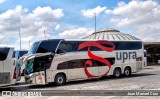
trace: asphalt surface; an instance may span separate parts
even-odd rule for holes
[[[141,71],[135,74],[131,74],[133,75],[130,77],[126,77],[122,76],[121,78],[108,77],[104,77],[100,79],[86,80],[81,81],[77,81],[69,82],[62,86],[56,86],[55,84],[41,85],[36,86],[31,85],[27,85],[23,83],[20,83],[16,85],[7,87],[0,88],[1,92],[3,90],[19,91],[30,90],[36,91],[43,90],[80,90],[160,90],[160,66],[147,66]],[[111,96],[107,97],[100,97],[106,99],[106,98],[115,99],[129,99],[129,97],[127,96],[117,98],[116,96]],[[89,98],[94,99],[99,97],[99,96],[95,97],[83,96],[77,96],[77,98]],[[64,97],[55,96],[59,99],[64,98]],[[142,95],[141,97],[137,97],[138,99],[144,98]],[[153,97],[147,97],[146,99],[152,99]],[[160,98],[160,97],[155,97],[153,98],[158,99]],[[71,99],[75,97],[73,97],[68,98]],[[52,98],[50,97],[44,97],[47,98]],[[25,98],[27,97],[22,97]]]

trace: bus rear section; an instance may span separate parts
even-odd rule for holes
[[[114,75],[116,77],[120,77],[123,73],[126,77],[131,75],[131,73],[135,73],[142,70],[144,66],[143,62],[144,60],[143,45],[141,41],[123,41],[125,42],[118,41],[112,41],[113,44],[114,42],[114,48],[113,50],[112,48],[113,46],[101,44],[102,43],[107,42],[108,41],[101,42],[103,41],[80,41],[76,40],[74,41],[61,40],[57,46],[54,51],[50,51],[43,53],[37,53],[30,55],[25,59],[26,71],[26,81],[36,85],[39,84],[45,84],[54,82],[58,85],[61,85],[68,81],[79,80],[97,78],[104,76]],[[40,43],[36,50],[42,49],[40,50],[43,51],[45,50],[41,48],[45,48],[47,47],[42,47]],[[94,44],[94,42],[99,43],[101,47],[97,48]],[[112,49],[112,50],[106,51],[104,47],[108,47],[108,49]],[[84,47],[83,49],[79,50],[79,46],[85,44],[80,48]],[[92,44],[88,46],[85,45],[87,44]],[[49,44],[53,45],[52,43]]]
[[[16,81],[15,68],[13,55],[14,49],[13,47],[4,46],[0,46],[0,86],[4,86],[8,85],[15,84]]]

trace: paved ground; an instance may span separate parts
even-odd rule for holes
[[[97,80],[98,79],[92,80],[78,81],[70,82],[66,84],[63,86],[57,86],[53,84],[53,85],[38,86],[34,86],[24,85],[22,84],[17,86],[13,86],[7,89],[18,90],[160,90],[160,66],[147,66],[149,67],[144,67],[146,68],[142,71],[138,73],[134,74],[130,77],[129,78],[125,77],[123,77],[116,79],[112,77],[107,77]],[[131,98],[129,96],[121,97],[110,96],[108,97],[104,97],[96,96],[98,97],[81,96],[77,96],[77,98],[83,98],[83,99],[87,98],[91,99],[100,98],[107,99],[105,98],[116,99],[127,99]],[[155,98],[156,99],[160,98],[160,97],[145,97],[147,99]],[[60,96],[62,97],[56,96],[58,97],[53,97],[56,98],[61,99],[65,97]],[[143,97],[135,97],[133,98],[138,98],[140,99],[145,98]],[[75,98],[73,97],[67,97],[70,99]],[[52,97],[46,97],[45,98],[49,99]],[[30,99],[34,98],[36,97],[30,97]],[[24,97],[22,98],[26,98],[28,97]],[[66,96],[65,98],[67,98]]]

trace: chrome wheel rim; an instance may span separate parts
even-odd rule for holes
[[[63,83],[63,77],[58,77],[57,80],[58,83],[61,84]]]

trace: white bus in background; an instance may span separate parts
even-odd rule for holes
[[[2,45],[0,45],[0,86],[4,86],[14,84],[16,83],[16,79],[15,68],[13,55],[14,49],[14,47]]]
[[[15,50],[14,53],[13,58],[14,56],[15,62],[14,61],[16,68],[16,81],[20,81],[21,80],[21,76],[25,76],[23,75],[24,73],[24,67],[19,63],[19,59],[24,55],[28,53],[28,50]]]
[[[93,54],[109,61],[111,65],[110,71],[108,66],[102,62],[92,59],[88,56],[88,49],[87,47],[83,48],[79,51],[78,48],[82,43],[86,42],[90,42],[94,43],[99,41],[83,40],[71,40],[57,39],[53,39],[51,40],[46,40],[35,42],[30,50],[30,55],[28,56],[24,59],[25,69],[25,79],[26,81],[36,85],[37,84],[46,84],[54,82],[58,85],[61,85],[69,81],[88,79],[102,77],[108,71],[107,75],[104,76],[113,75],[116,77],[120,77],[123,73],[126,77],[131,75],[131,73],[135,73],[142,70],[144,66],[144,51],[143,44],[144,43],[139,40],[129,41],[111,41],[115,46],[115,47],[114,51],[110,52],[104,51],[103,50],[98,48],[93,45],[90,45],[90,49],[92,53]],[[88,60],[91,62],[92,66],[87,65],[86,69],[85,67],[86,63]],[[109,47],[109,45],[100,44],[107,47]]]

